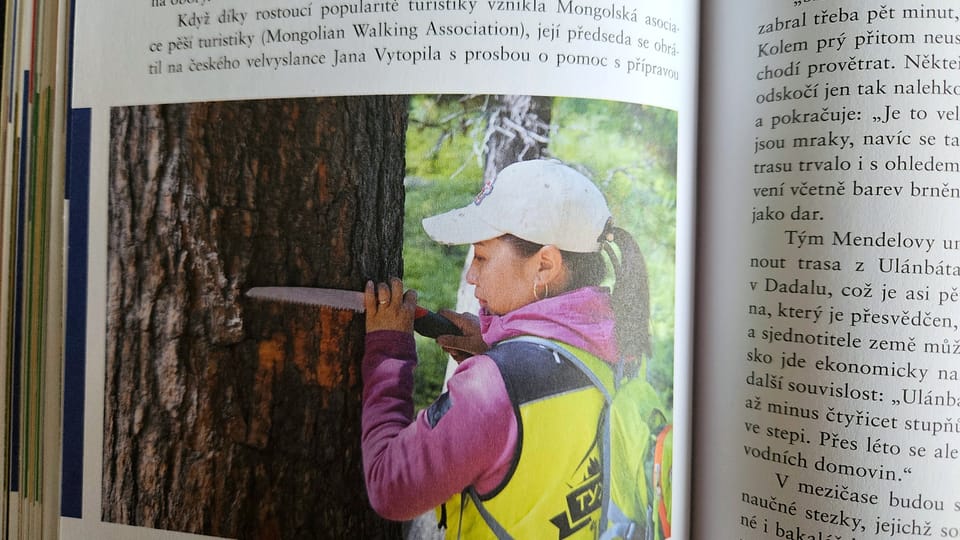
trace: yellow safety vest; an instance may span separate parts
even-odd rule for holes
[[[502,483],[490,493],[479,494],[471,487],[450,499],[443,507],[441,520],[445,521],[448,538],[481,539],[597,539],[599,532],[604,490],[599,425],[605,399],[592,381],[578,368],[546,346],[517,340],[502,343],[487,353],[496,363],[502,375],[517,418],[519,436],[512,467]],[[606,366],[602,361],[584,351],[562,345],[589,366]],[[599,377],[609,389],[612,384],[612,373],[604,367]]]

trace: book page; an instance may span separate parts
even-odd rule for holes
[[[360,290],[365,279],[400,273],[412,284],[414,249],[405,235],[401,258],[398,236],[418,224],[417,204],[437,214],[441,197],[473,178],[469,199],[482,187],[483,146],[504,133],[591,172],[617,215],[638,239],[651,268],[655,360],[649,363],[675,423],[672,508],[674,535],[687,535],[693,226],[697,8],[691,0],[673,6],[564,1],[230,2],[211,0],[77,1],[71,127],[75,136],[69,208],[72,259],[68,279],[68,321],[74,322],[65,378],[66,422],[84,433],[64,440],[65,469],[75,473],[64,486],[63,537],[165,538],[170,534],[225,536],[294,534],[375,537],[383,533],[359,485],[359,347],[349,338],[362,332],[362,315],[344,312],[300,313],[281,306],[253,307],[242,292],[254,285],[305,285]],[[545,125],[518,126],[503,103],[522,103],[527,118],[546,102]],[[428,302],[444,268],[420,269],[421,300]],[[342,179],[371,182],[354,194],[337,196],[327,184]],[[476,112],[493,110],[507,120],[498,124]],[[358,252],[378,255],[370,264]]]
[[[701,179],[703,230],[700,264],[697,368],[695,538],[952,538],[960,535],[960,422],[958,279],[960,275],[958,125],[960,14],[952,2],[834,2],[801,0],[770,2],[716,2],[706,14]]]

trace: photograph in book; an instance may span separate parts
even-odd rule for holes
[[[621,237],[610,243],[615,255],[596,282],[564,291],[556,281],[533,288],[536,304],[560,306],[559,323],[575,328],[588,299],[593,326],[577,329],[586,338],[573,342],[549,334],[608,382],[617,379],[609,437],[598,435],[602,393],[592,384],[580,386],[595,410],[588,430],[577,429],[572,417],[536,423],[515,400],[527,454],[509,454],[515,489],[535,451],[551,450],[556,439],[535,441],[533,435],[591,433],[583,442],[593,453],[575,456],[589,466],[553,473],[567,490],[555,489],[556,502],[524,501],[546,517],[536,530],[572,538],[597,534],[604,480],[610,477],[612,502],[654,537],[670,536],[676,226],[677,113],[668,109],[609,101],[521,95],[411,95],[281,99],[114,107],[110,114],[106,337],[103,409],[101,517],[104,522],[229,537],[315,537],[319,532],[373,538],[398,536],[399,521],[424,516],[453,528],[474,526],[467,508],[458,520],[461,486],[442,494],[419,489],[400,498],[407,514],[399,517],[377,499],[385,492],[360,458],[368,458],[364,386],[370,380],[362,308],[341,309],[245,295],[253,287],[317,287],[362,291],[368,281],[385,283],[393,276],[418,293],[417,303],[459,322],[467,313],[507,320],[487,294],[470,289],[488,283],[469,271],[486,246],[432,239],[420,221],[463,206],[489,207],[507,189],[511,170],[545,167],[597,187],[615,226],[637,243],[634,254]],[[414,428],[456,417],[459,372],[450,356],[463,360],[451,342],[418,335],[413,343],[419,360],[406,388],[404,415],[416,414]],[[478,494],[495,514],[509,502],[511,476],[500,475],[498,497],[490,497],[489,481]],[[628,303],[637,307],[616,331],[613,320],[623,312],[616,297],[632,279],[640,284]],[[563,215],[565,231],[588,227],[588,215]],[[610,447],[610,471],[605,478],[597,448]],[[621,435],[616,419],[634,429],[629,439]],[[398,466],[416,473],[417,456]],[[498,514],[505,528],[515,527],[509,514]],[[492,418],[490,430],[512,419]],[[520,183],[514,193],[536,192]]]

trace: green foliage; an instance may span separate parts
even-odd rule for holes
[[[429,239],[420,225],[422,218],[461,206],[474,195],[476,189],[471,182],[459,182],[434,180],[430,182],[408,177],[406,188],[404,231],[404,286],[418,291],[418,304],[433,310],[454,307],[460,278],[468,248],[465,246],[441,246]],[[445,372],[447,356],[434,340],[417,336],[419,362],[415,375],[415,402],[419,408],[426,406],[439,395]]]
[[[672,403],[676,216],[676,146],[677,115],[675,111],[618,102],[557,98],[553,104],[549,154],[584,170],[605,193],[616,223],[633,234],[646,258],[651,287],[651,335],[654,346],[653,357],[647,364],[647,377],[667,403]],[[407,135],[407,190],[405,224],[404,272],[406,285],[419,290],[421,303],[432,309],[454,306],[467,248],[438,246],[422,233],[421,218],[464,205],[478,192],[482,173],[480,157],[486,125],[482,110],[485,97],[417,96],[411,100],[410,123]],[[416,401],[418,408],[428,405],[439,393],[447,358],[432,340],[419,338]]]
[[[482,177],[481,141],[486,128],[484,116],[478,112],[483,103],[476,98],[459,98],[448,96],[415,96],[411,99],[406,150],[408,176],[441,183],[458,182],[465,186]]]
[[[654,346],[653,357],[647,364],[647,377],[667,403],[672,403],[676,232],[676,139],[677,117],[675,111],[631,104],[590,100],[556,99],[553,110],[553,129],[550,140],[550,151],[553,156],[582,168],[597,184],[605,194],[617,225],[629,231],[637,241],[646,259],[651,289],[651,336]]]

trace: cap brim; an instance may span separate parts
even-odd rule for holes
[[[478,206],[469,205],[465,207],[427,218],[422,220],[422,226],[429,237],[439,243],[456,245],[465,244],[470,244],[498,237],[505,233],[490,226],[481,219]]]

